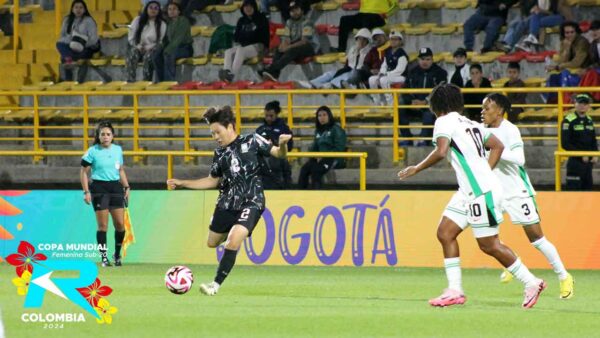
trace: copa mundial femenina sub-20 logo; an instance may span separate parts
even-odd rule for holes
[[[17,277],[12,280],[18,295],[25,297],[24,304],[25,309],[38,309],[42,308],[44,297],[47,292],[51,293],[59,297],[72,302],[94,317],[99,324],[112,324],[113,316],[117,312],[117,308],[111,305],[106,298],[112,293],[113,289],[106,285],[102,285],[98,275],[98,269],[95,263],[85,260],[51,260],[41,253],[36,253],[33,245],[25,241],[21,241],[18,247],[18,252],[6,257],[6,261],[15,267]],[[86,321],[84,313],[40,313],[27,311],[20,317],[23,322],[49,322],[53,323],[76,322],[82,322]],[[77,277],[63,277],[53,276],[53,273],[59,271],[72,271],[80,273]]]

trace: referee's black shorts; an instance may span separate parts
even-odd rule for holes
[[[92,198],[92,204],[95,211],[104,210],[110,210],[124,208],[125,204],[123,187],[119,181],[102,181],[94,180],[90,186],[90,191]]]
[[[209,229],[214,232],[224,234],[229,232],[234,225],[239,224],[248,229],[250,237],[260,219],[264,209],[260,209],[251,206],[240,210],[228,210],[216,208],[214,212],[211,220]]]

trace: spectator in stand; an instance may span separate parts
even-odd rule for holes
[[[514,46],[516,42],[524,33],[528,24],[529,35],[519,44],[515,47],[521,50],[529,52],[536,51],[541,45],[539,41],[538,41],[540,28],[551,27],[561,25],[565,19],[559,12],[559,0],[539,0],[534,2],[532,7],[528,9],[529,16],[523,20],[523,24],[516,28],[514,35],[508,42],[509,46]],[[522,11],[527,11],[527,8],[522,9]]]
[[[518,119],[518,115],[523,112],[523,108],[519,107],[515,107],[515,105],[526,104],[527,93],[523,92],[517,93],[508,93],[507,96],[511,104],[511,110],[508,114],[508,121],[515,123]],[[504,85],[505,88],[524,88],[525,84],[520,78],[520,66],[518,62],[509,62],[507,69],[507,74],[509,79]]]
[[[167,8],[168,20],[166,34],[158,51],[154,55],[154,66],[156,70],[158,81],[174,81],[176,78],[176,60],[184,58],[188,58],[193,56],[193,40],[191,36],[191,27],[188,18],[182,15],[180,4],[176,2],[170,2]]]
[[[578,69],[588,67],[591,63],[591,58],[589,53],[590,49],[590,45],[587,39],[581,35],[581,30],[579,26],[576,22],[568,21],[562,24],[560,30],[561,43],[560,48],[560,59],[557,65],[552,64],[546,65],[546,71],[551,72],[559,72],[550,75],[546,83],[546,87],[568,87],[577,86],[581,80],[578,74],[573,74],[568,70],[569,68]],[[557,101],[556,94],[550,94],[547,98],[547,102],[551,103]]]
[[[13,34],[13,28],[12,19],[13,15],[8,11],[0,13],[0,33],[4,34],[6,36],[12,36]]]
[[[156,0],[160,3],[161,9],[166,9],[169,2],[169,0]],[[151,0],[142,0],[141,3],[141,8],[145,8],[146,6]]]
[[[383,27],[386,23],[387,14],[396,6],[397,0],[361,0],[360,5],[359,13],[353,15],[343,16],[340,18],[339,29],[338,52],[345,52],[347,48],[347,41],[350,34],[354,29],[367,28],[371,30],[377,27]]]
[[[323,105],[317,109],[315,119],[315,137],[313,143],[309,149],[312,152],[346,152],[346,132],[337,124],[329,107]],[[299,185],[300,189],[308,189],[309,185],[309,177],[312,189],[321,189],[322,185],[322,178],[326,173],[332,169],[343,168],[345,165],[344,159],[332,158],[312,158],[302,166],[299,177]]]
[[[291,166],[286,158],[278,158],[271,156],[266,157],[260,156],[259,159],[260,165],[259,169],[263,184],[264,190],[274,190],[289,189],[292,183],[291,174]],[[291,131],[283,119],[278,117],[281,109],[279,101],[272,101],[265,104],[264,115],[264,121],[262,125],[257,128],[256,133],[260,135],[277,146],[280,134],[287,134],[292,135]],[[293,138],[287,143],[288,153],[293,147]]]
[[[425,88],[433,88],[439,84],[447,80],[447,72],[438,65],[433,63],[433,53],[431,49],[426,47],[419,50],[418,59],[418,65],[408,71],[404,88],[410,88],[414,89]],[[435,116],[428,108],[417,108],[415,109],[400,109],[399,113],[400,125],[408,125],[410,122],[410,116],[420,115],[423,125],[432,126],[435,121]],[[403,105],[427,105],[426,101],[428,93],[420,94],[406,94],[402,95]],[[420,136],[428,140],[418,142],[416,146],[426,146],[431,144],[430,140],[434,129],[422,128]],[[409,128],[400,128],[402,138],[414,137]],[[413,146],[413,140],[405,140],[400,142],[400,146]]]
[[[359,87],[366,88],[368,87],[368,81],[371,76],[374,76],[379,74],[385,54],[385,52],[390,45],[385,32],[379,28],[373,30],[372,35],[373,45],[365,58],[362,67],[352,72],[348,80],[341,83],[343,88],[348,88],[355,89]]]
[[[591,25],[590,30],[590,36],[591,40],[589,53],[590,59],[590,64],[588,68],[584,70],[579,86],[582,87],[600,87],[600,20],[594,20]],[[600,101],[600,92],[592,92],[590,96],[597,101]]]
[[[286,66],[293,61],[315,55],[318,46],[314,38],[314,24],[304,15],[303,6],[300,1],[292,1],[290,4],[290,14],[291,18],[286,22],[286,35],[282,37],[282,41],[277,50],[273,58],[272,64],[259,72],[264,80],[276,81],[279,77],[281,70]]]
[[[588,115],[591,110],[592,98],[586,94],[580,94],[575,97],[575,109],[567,113],[562,123],[562,133],[561,142],[563,149],[571,151],[598,151],[595,129],[592,118]],[[594,165],[597,161],[597,157],[586,157],[569,157],[567,164],[567,169],[566,186],[567,190],[579,190],[588,191],[592,190],[593,184],[592,170]]]
[[[63,20],[59,39],[56,45],[57,49],[60,54],[65,71],[64,80],[73,81],[73,72],[74,62],[80,60],[91,59],[95,53],[100,51],[100,44],[98,36],[97,24],[90,14],[85,2],[81,0],[76,0],[72,2],[70,12]]]
[[[298,84],[302,87],[309,89],[316,89],[323,88],[327,89],[334,88],[342,88],[342,82],[347,80],[351,77],[353,72],[363,67],[364,61],[367,55],[370,50],[371,34],[369,30],[365,28],[359,30],[355,36],[355,45],[348,51],[346,63],[343,68],[329,71],[310,81],[298,81]]]
[[[269,31],[269,23],[264,14],[260,13],[255,0],[244,0],[241,7],[241,12],[242,16],[238,19],[233,38],[234,46],[225,51],[225,57],[224,68],[219,71],[219,78],[223,81],[231,82],[237,76],[239,76],[239,72],[245,60],[255,57],[264,55],[265,51],[268,51],[270,38]]]
[[[126,60],[127,82],[135,82],[138,62],[143,61],[143,81],[152,81],[155,55],[159,52],[158,46],[165,36],[167,29],[167,24],[163,21],[161,13],[160,4],[158,1],[149,1],[143,10],[142,14],[134,19],[130,27],[128,36],[129,48]]]
[[[369,87],[372,89],[376,89],[380,88],[385,89],[390,89],[392,84],[405,82],[406,71],[408,63],[408,56],[402,47],[403,45],[403,35],[398,31],[394,30],[390,32],[390,46],[385,52],[383,61],[379,73],[370,77],[369,80]],[[370,95],[376,105],[383,105],[379,94]],[[390,106],[393,105],[393,94],[385,94],[386,105]]]
[[[273,6],[277,7],[280,12],[282,18],[282,22],[285,23],[290,19],[290,0],[260,0],[260,11],[268,18],[270,18],[270,7]],[[312,4],[318,3],[324,0],[307,0],[303,2],[303,10],[306,15],[309,12]]]
[[[466,49],[462,48],[458,48],[453,54],[454,62],[455,69],[453,73],[448,75],[448,83],[451,83],[461,88],[465,86],[470,79],[470,67],[467,63],[467,53]]]
[[[498,36],[500,29],[506,20],[509,8],[517,2],[517,0],[501,0],[497,1],[491,0],[478,0],[476,12],[464,23],[464,44],[467,51],[473,51],[475,38],[475,32],[479,30],[485,30],[486,34],[483,46],[480,52],[484,53],[492,50],[492,48]]]
[[[479,122],[481,121],[481,105],[485,96],[489,93],[483,92],[479,93],[474,93],[464,94],[464,105],[477,105],[477,108],[466,108],[464,114],[472,120]],[[483,76],[483,72],[481,64],[474,64],[470,66],[470,74],[471,78],[466,84],[464,88],[492,88],[491,83],[487,78]]]

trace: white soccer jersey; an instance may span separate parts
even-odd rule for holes
[[[466,195],[469,199],[477,197],[490,191],[494,188],[501,189],[498,180],[492,171],[486,158],[484,143],[491,134],[480,124],[468,119],[456,112],[452,112],[437,119],[434,126],[433,141],[435,145],[438,138],[444,137],[450,140],[450,153],[448,159],[455,171],[460,191]]]
[[[524,167],[525,161],[523,143],[519,129],[513,124],[507,120],[503,120],[498,128],[486,128],[492,133],[503,143],[505,148],[497,165],[493,172],[498,178],[503,189],[505,199],[509,199],[517,197],[530,197],[536,194],[532,186],[527,173]]]

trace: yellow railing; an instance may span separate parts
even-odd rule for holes
[[[366,190],[366,161],[368,154],[365,152],[289,152],[287,156],[291,158],[359,158],[360,181],[359,184],[360,190]],[[173,157],[211,157],[215,154],[210,151],[149,151],[124,151],[124,156],[142,157],[147,156],[156,156],[167,157],[167,178],[173,178]],[[49,156],[82,156],[83,152],[77,151],[5,151],[0,150],[0,156],[30,156],[39,158]]]
[[[392,128],[392,137],[365,137],[364,140],[393,141],[393,162],[398,162],[401,154],[398,141],[424,139],[419,137],[403,138],[399,135],[399,128],[433,128],[419,124],[399,125],[398,109],[410,109],[427,108],[427,106],[405,105],[399,103],[400,95],[405,94],[417,94],[430,93],[432,89],[394,89],[390,90],[225,90],[199,91],[85,91],[10,91],[0,92],[0,96],[19,97],[33,97],[31,106],[2,107],[8,110],[33,110],[33,125],[27,126],[8,125],[0,126],[0,131],[4,129],[15,130],[32,130],[33,137],[0,137],[0,141],[33,141],[33,151],[43,150],[40,141],[82,141],[82,150],[88,149],[90,139],[89,131],[95,127],[90,124],[90,110],[133,110],[133,124],[116,126],[120,129],[132,129],[132,137],[121,137],[120,140],[131,140],[133,144],[133,151],[142,151],[139,141],[183,141],[183,151],[192,151],[191,141],[209,141],[208,132],[206,137],[192,137],[191,131],[197,129],[205,129],[206,125],[198,126],[191,124],[191,112],[206,108],[206,106],[192,106],[189,98],[215,95],[224,96],[233,96],[233,100],[223,100],[231,103],[236,113],[237,129],[256,127],[242,121],[245,109],[257,109],[263,107],[243,105],[242,96],[259,95],[285,95],[287,99],[287,121],[290,128],[311,128],[313,123],[296,127],[294,119],[298,110],[315,109],[319,106],[305,106],[295,105],[294,101],[298,96],[327,94],[339,96],[339,105],[330,105],[331,108],[340,112],[339,118],[342,128],[347,129],[357,128],[386,129]],[[565,109],[573,106],[564,102],[562,92],[595,92],[600,91],[597,87],[585,88],[581,87],[555,88],[531,88],[475,88],[464,89],[463,93],[488,93],[492,92],[513,93],[558,93],[558,104],[537,104],[515,105],[515,107],[535,107],[558,108],[557,120],[552,125],[544,124],[528,124],[521,127],[556,128],[557,136],[524,136],[524,140],[558,139],[559,149],[561,136],[559,123],[563,117]],[[348,124],[348,111],[365,108],[378,109],[391,109],[392,120],[390,125],[382,125]],[[55,110],[82,110],[81,119],[83,125],[47,126],[41,125],[39,112],[46,109]],[[148,110],[183,110],[183,125],[155,126],[140,123],[140,115]],[[345,99],[348,94],[381,94],[390,92],[394,95],[393,107],[383,107],[348,105]],[[81,107],[40,106],[40,98],[54,96],[80,96],[83,103]],[[129,106],[89,106],[89,98],[102,96],[128,96],[133,98],[133,104]],[[140,98],[160,95],[175,97],[183,97],[183,105],[160,106],[140,105]],[[183,129],[183,137],[140,137],[140,131],[150,129]],[[41,137],[40,130],[81,130],[81,137]],[[478,107],[472,105],[467,107]]]
[[[562,184],[561,175],[561,169],[563,160],[569,157],[582,157],[586,156],[593,157],[600,157],[600,151],[572,151],[558,150],[554,152],[555,162],[555,191],[561,191],[561,182]]]

